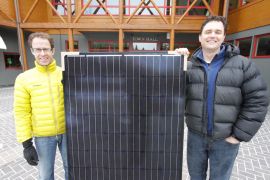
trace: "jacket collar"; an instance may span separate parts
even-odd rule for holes
[[[225,55],[225,45],[223,45],[225,44],[221,45],[220,50],[215,56],[212,61],[213,63],[221,59],[224,59]],[[201,61],[201,62],[205,64],[206,63],[208,63],[204,60],[203,53],[202,49],[201,49],[195,53],[194,56],[197,56],[195,57]]]
[[[37,61],[35,61],[35,65],[37,70],[41,72],[52,72],[56,70],[56,62],[54,58],[53,60],[50,64],[46,66],[42,66],[37,63]]]
[[[225,46],[224,58],[227,59],[227,58],[231,58],[232,56],[239,55],[240,53],[240,51],[238,47],[232,44],[225,42],[221,45],[224,46]],[[201,66],[201,64],[199,60],[197,58],[198,53],[201,51],[201,47],[199,47],[199,48],[195,50],[191,57],[191,60],[195,66],[196,64],[200,66]]]

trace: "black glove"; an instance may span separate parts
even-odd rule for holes
[[[22,144],[24,148],[23,152],[24,156],[24,157],[30,165],[34,166],[38,165],[38,155],[34,146],[33,147],[32,139],[33,138],[29,139],[23,142]]]

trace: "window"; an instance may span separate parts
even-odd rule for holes
[[[243,6],[255,0],[229,0],[229,10],[233,10],[238,8],[239,7]]]
[[[257,1],[255,0],[240,0],[241,6],[243,6],[254,1]]]
[[[55,8],[57,11],[59,15],[67,15],[67,0],[52,0],[52,4]],[[75,0],[71,0],[71,3],[72,15],[75,15]],[[53,13],[55,14],[54,11]]]
[[[245,38],[236,40],[236,44],[239,48],[240,50],[240,54],[244,56],[249,57],[251,49],[252,38],[250,37]]]
[[[135,15],[159,15],[158,11],[155,8],[153,4],[150,0],[145,0],[142,5],[137,11]],[[159,9],[163,15],[170,15],[171,6],[172,4],[172,0],[156,0],[152,2],[156,3],[155,4]],[[136,9],[141,2],[141,0],[125,0],[124,7],[124,14],[127,15],[131,15]]]
[[[73,43],[73,47],[75,51],[78,51],[79,49],[79,42],[76,40],[74,40]],[[65,42],[66,51],[69,51],[69,42],[67,39]]]
[[[161,45],[160,50],[163,51],[168,51],[170,48],[170,43],[168,42],[162,42]]]
[[[198,0],[195,4],[190,10],[188,13],[188,15],[203,16],[208,15],[209,13],[207,8],[203,2],[203,0]],[[184,13],[194,1],[195,0],[177,0],[176,5],[176,13],[177,15],[181,15],[184,14]],[[208,3],[210,7],[212,3],[212,0],[206,0],[207,4]]]
[[[148,15],[146,16],[152,15],[159,16],[159,12],[157,10],[154,6],[152,2],[156,3],[155,4],[158,8],[161,13],[166,16],[171,14],[171,11],[173,0],[145,0],[140,7],[136,12],[135,15]],[[119,13],[119,7],[120,5],[118,0],[100,0],[100,2],[96,0],[92,0],[90,4],[86,9],[84,13],[84,15],[107,15],[107,13],[105,9],[101,4],[101,2],[112,15],[118,15]],[[189,11],[188,15],[195,15],[199,16],[203,15],[204,16],[209,14],[208,10],[204,3],[204,0],[197,0],[197,1],[190,11]],[[123,3],[124,7],[123,8],[123,13],[126,15],[130,15],[134,13],[138,6],[141,2],[141,0],[124,0]],[[176,0],[176,14],[178,15],[182,15],[195,0]],[[213,0],[205,0],[211,7],[211,3],[212,5]],[[82,7],[89,1],[87,0],[83,0],[82,3]]]
[[[239,5],[237,4],[239,4],[239,0],[229,0],[229,10],[237,9]]]
[[[226,40],[225,42],[232,44],[236,44],[234,42],[234,40]]]
[[[156,51],[158,46],[158,43],[156,42],[133,42],[133,50],[136,51]]]
[[[11,52],[3,52],[5,64],[5,68],[8,69],[21,69],[21,66],[20,57],[19,53]]]
[[[204,16],[209,14],[208,10],[204,4],[202,0],[198,0],[193,7],[189,12],[189,15],[202,15]],[[211,5],[211,0],[206,0],[209,5]],[[194,0],[190,0],[190,4],[193,3]]]
[[[200,43],[198,42],[176,42],[174,46],[176,46],[173,48],[187,48],[191,54],[198,48],[200,47]]]
[[[119,48],[118,47],[118,43],[117,41],[109,40],[97,40],[93,41],[89,41],[89,51],[92,52],[117,52]],[[126,44],[125,46],[124,44],[124,48],[127,48]]]
[[[198,42],[175,42],[174,47],[174,49],[179,48],[187,48],[191,54],[198,48],[200,47],[200,43]],[[168,42],[163,42],[162,41],[160,50],[163,51],[168,51],[170,48],[170,43]]]
[[[99,0],[101,1],[99,2],[96,0],[92,0],[90,4],[86,9],[84,13],[84,15],[105,15],[107,14],[105,8],[104,9],[100,2],[104,5],[109,12],[113,15],[118,15],[119,13],[119,1],[117,0]],[[83,0],[83,2],[82,6],[83,6],[89,1],[87,0]]]
[[[263,35],[255,36],[254,45],[253,57],[270,57],[270,34],[265,34]]]

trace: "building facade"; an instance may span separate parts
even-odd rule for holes
[[[255,61],[258,65],[266,79],[270,88],[270,77],[268,71],[270,56],[270,14],[267,9],[270,5],[270,1],[266,0],[49,0],[18,0],[12,1],[6,0],[0,2],[0,34],[8,46],[6,50],[0,49],[0,86],[13,85],[16,77],[19,73],[34,66],[34,61],[27,44],[27,38],[30,33],[36,31],[41,31],[48,32],[54,38],[56,51],[55,57],[60,66],[60,51],[67,51],[94,52],[130,52],[137,51],[144,52],[173,50],[180,47],[187,47],[191,52],[199,47],[198,36],[200,25],[208,15],[222,15],[227,17],[229,23],[226,41],[233,43],[239,46],[243,55]]]

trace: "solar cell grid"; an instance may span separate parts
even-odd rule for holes
[[[72,56],[67,56],[65,60],[65,70],[63,74],[65,98],[65,107],[67,130],[70,179],[86,180],[181,180],[182,162],[183,123],[184,83],[183,61],[180,56],[170,55],[133,55],[115,54],[117,55],[103,54]]]

